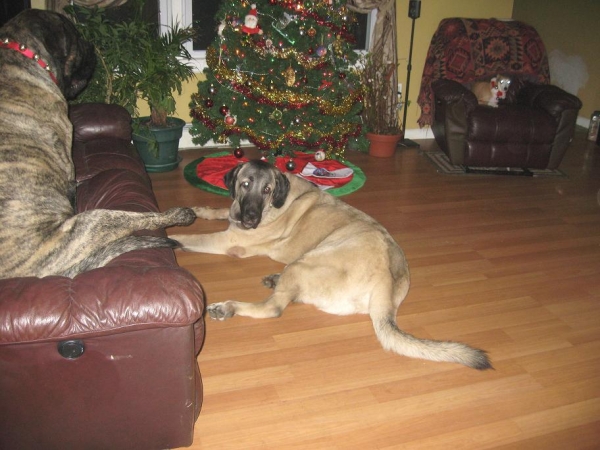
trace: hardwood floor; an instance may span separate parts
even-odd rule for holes
[[[496,370],[480,372],[452,364],[414,360],[382,351],[367,316],[333,317],[306,305],[291,305],[279,319],[258,320],[236,317],[224,322],[207,321],[206,343],[198,359],[204,382],[204,406],[195,427],[194,449],[600,449],[600,147],[586,141],[581,128],[561,167],[567,178],[533,178],[502,176],[455,176],[438,174],[427,158],[416,149],[399,150],[393,159],[377,159],[353,152],[346,155],[368,175],[365,187],[343,199],[374,217],[386,226],[405,250],[412,272],[412,289],[398,313],[399,327],[420,337],[458,340],[488,350]],[[260,283],[262,276],[279,271],[282,265],[263,258],[241,260],[220,256],[176,252],[178,261],[202,282],[209,304],[231,298],[257,302],[269,293]],[[185,181],[181,172],[186,164],[209,150],[188,150],[178,171],[151,176],[161,209],[183,205],[229,206],[229,199],[195,189]],[[226,223],[199,221],[190,227],[173,229],[169,232],[205,233],[225,229]],[[434,140],[420,141],[423,148],[434,146]]]

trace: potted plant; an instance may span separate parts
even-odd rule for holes
[[[385,62],[378,53],[367,53],[362,60],[361,77],[364,88],[362,119],[366,129],[366,137],[369,142],[369,154],[378,157],[390,157],[394,155],[398,142],[402,137],[402,132],[398,118],[398,99],[396,93],[397,89],[393,75],[397,68],[396,64]]]
[[[144,41],[145,45],[140,50],[140,56],[145,64],[139,67],[137,90],[141,99],[146,100],[150,108],[150,116],[134,118],[134,128],[133,139],[140,154],[145,161],[147,170],[156,172],[176,169],[181,158],[178,153],[179,142],[186,121],[169,116],[175,112],[176,103],[173,94],[176,90],[181,95],[182,83],[194,77],[193,68],[186,62],[191,58],[184,44],[192,38],[194,34],[192,28],[181,28],[173,25],[169,30],[156,38]]]
[[[78,100],[82,102],[98,101],[121,104],[133,115],[133,140],[149,172],[161,172],[175,169],[179,163],[178,147],[185,121],[170,116],[175,110],[174,92],[181,93],[183,83],[194,76],[193,68],[189,63],[191,57],[184,45],[195,36],[192,27],[171,26],[166,32],[160,34],[157,26],[143,19],[142,10],[145,0],[135,0],[135,9],[131,17],[117,20],[110,17],[106,8],[87,8],[79,6],[72,6],[65,8],[76,23],[85,38],[94,44],[99,63],[88,88]],[[136,102],[140,99],[145,100],[150,107],[150,116],[140,117]]]

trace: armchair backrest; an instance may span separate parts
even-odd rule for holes
[[[432,38],[426,60],[422,78],[420,91],[417,102],[421,108],[421,115],[418,121],[420,126],[431,125],[433,120],[434,96],[430,83],[443,78],[452,80],[465,84],[478,80],[490,79],[497,74],[525,77],[540,84],[550,84],[550,74],[546,49],[537,31],[531,26],[519,21],[504,21],[493,19],[448,18],[441,21]]]

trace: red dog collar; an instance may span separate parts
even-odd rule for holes
[[[58,82],[56,77],[52,71],[48,63],[41,59],[39,55],[18,42],[12,41],[6,38],[0,42],[0,48],[5,48],[17,51],[26,57],[35,61],[41,67],[48,72],[54,83],[58,85]]]

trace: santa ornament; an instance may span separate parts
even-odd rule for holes
[[[257,14],[256,4],[251,4],[251,8],[249,12],[245,17],[244,24],[241,28],[243,32],[250,35],[255,34],[261,34],[263,33],[262,29],[258,25],[258,19]]]

